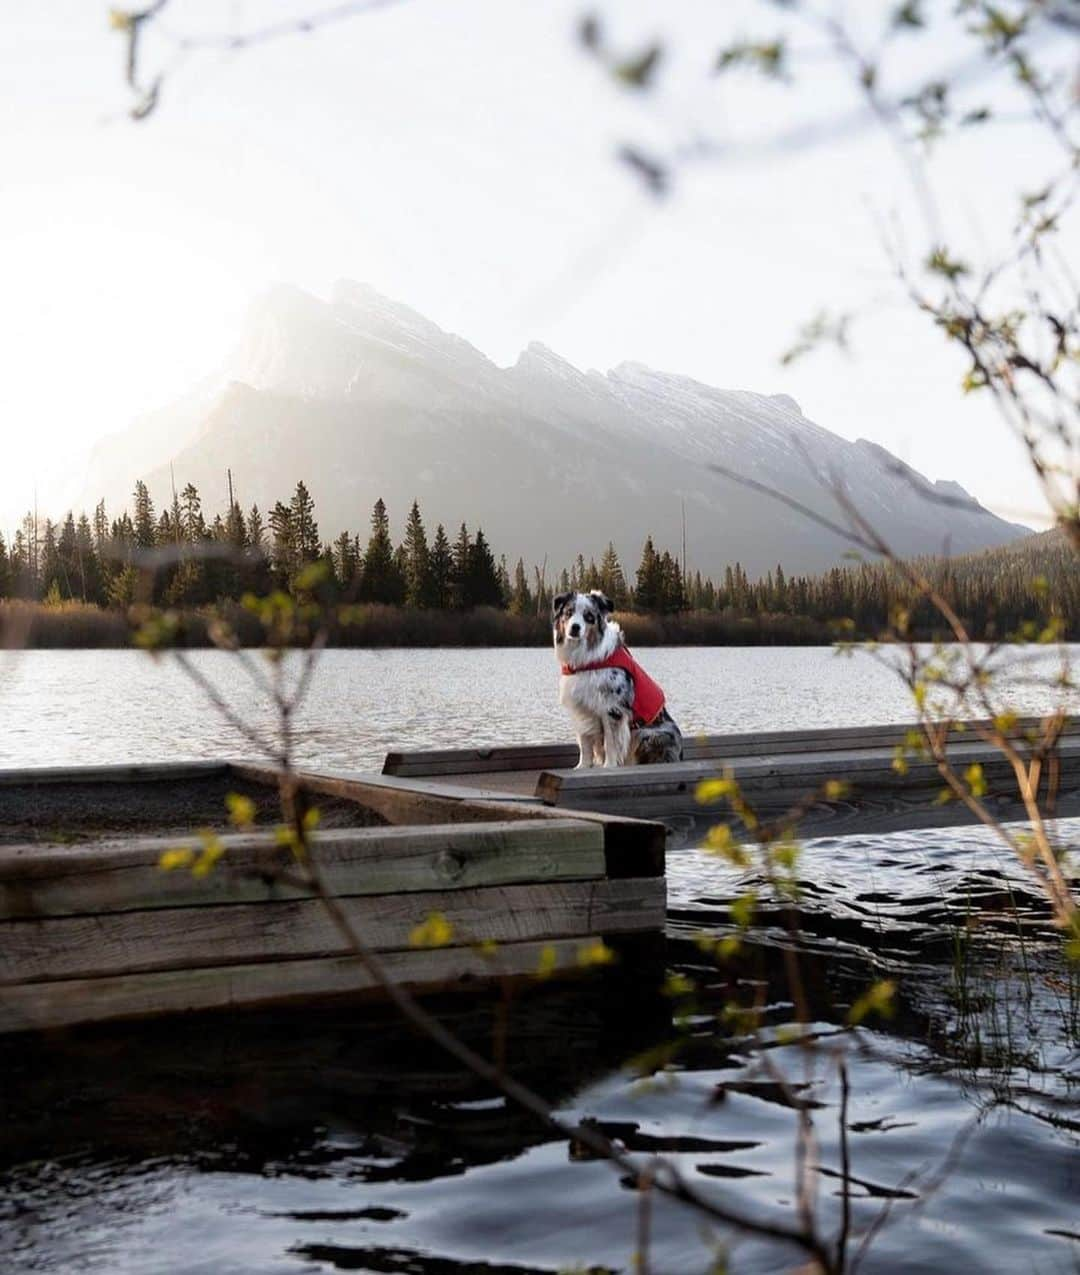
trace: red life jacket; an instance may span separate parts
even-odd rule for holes
[[[661,687],[640,666],[625,646],[619,646],[611,656],[604,660],[572,667],[563,663],[561,672],[565,675],[609,668],[621,668],[632,678],[634,696],[632,708],[635,727],[647,726],[653,723],[665,706],[665,696]]]

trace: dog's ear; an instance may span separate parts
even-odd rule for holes
[[[568,601],[574,596],[573,592],[564,592],[554,597],[552,604],[552,613],[553,617],[557,616]]]
[[[611,600],[600,590],[595,589],[590,591],[590,595],[595,601],[598,608],[602,613],[609,614],[613,612],[615,608]]]

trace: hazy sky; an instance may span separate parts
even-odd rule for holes
[[[991,506],[1022,518],[1041,507],[1010,439],[989,404],[958,395],[962,363],[895,294],[880,228],[898,224],[915,252],[925,245],[902,165],[874,127],[862,125],[855,93],[812,63],[798,87],[765,87],[745,76],[721,83],[705,74],[717,48],[735,36],[776,26],[767,5],[706,0],[596,4],[610,15],[611,38],[629,50],[658,32],[671,40],[658,91],[645,97],[616,86],[578,47],[574,29],[585,4],[561,0],[413,0],[244,52],[178,51],[175,37],[259,29],[280,16],[322,9],[319,3],[171,1],[145,51],[147,72],[168,66],[159,111],[140,125],[127,120],[121,44],[98,0],[39,0],[6,13],[0,57],[0,316],[1,526],[6,532],[37,491],[49,513],[97,440],[184,391],[228,354],[252,297],[279,280],[325,295],[336,278],[364,280],[509,364],[530,339],[540,339],[580,366],[606,368],[630,358],[727,387],[793,394],[811,418],[847,437],[871,437],[933,477],[955,477]],[[1036,187],[1049,161],[1043,142],[1018,123],[943,148],[932,169],[951,229],[989,250],[1013,215],[1015,189]],[[874,314],[855,332],[853,359],[831,351],[784,370],[777,362],[799,325],[823,306],[837,310],[874,299]],[[669,198],[656,201],[613,156],[621,142],[686,149],[704,137],[716,153],[685,165]],[[774,148],[769,139],[820,120],[852,123],[814,146]],[[920,44],[897,73],[914,85],[934,58],[947,66],[957,50]],[[859,0],[861,16],[893,8]]]

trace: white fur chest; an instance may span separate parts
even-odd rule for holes
[[[591,719],[602,716],[607,706],[603,693],[606,683],[606,670],[589,670],[567,674],[560,675],[559,702],[573,714]]]

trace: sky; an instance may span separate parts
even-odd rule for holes
[[[596,1],[612,46],[632,53],[657,36],[666,47],[654,90],[643,95],[616,83],[575,39],[584,4],[566,0],[384,0],[366,14],[234,52],[212,41],[328,7],[317,0],[171,0],[142,52],[147,75],[165,70],[158,109],[139,124],[129,119],[121,37],[109,29],[107,5],[96,0],[38,0],[7,13],[0,55],[0,330],[1,530],[7,533],[36,497],[43,512],[59,514],[96,443],[184,393],[227,358],[252,299],[280,281],[326,296],[337,278],[363,280],[509,365],[530,340],[542,341],[584,369],[634,360],[723,387],[793,394],[809,417],[847,438],[870,437],[933,478],[955,478],[993,509],[1034,525],[1043,507],[1017,446],[988,402],[959,394],[963,363],[899,294],[883,239],[894,234],[917,256],[927,241],[905,166],[863,112],[850,82],[832,73],[812,47],[794,85],[767,86],[747,75],[720,79],[708,73],[717,49],[740,35],[772,33],[770,7],[750,0]],[[1036,187],[1051,161],[1047,142],[1021,123],[1008,123],[941,148],[929,169],[949,233],[992,254],[1013,214],[1016,190]],[[865,308],[847,355],[832,349],[784,368],[779,361],[803,322],[822,309]],[[669,195],[657,200],[615,155],[624,143],[683,155]],[[959,56],[946,40],[902,50],[893,87],[910,85]],[[823,124],[825,140],[777,146],[776,140]],[[859,20],[876,19],[894,6],[860,0]]]

